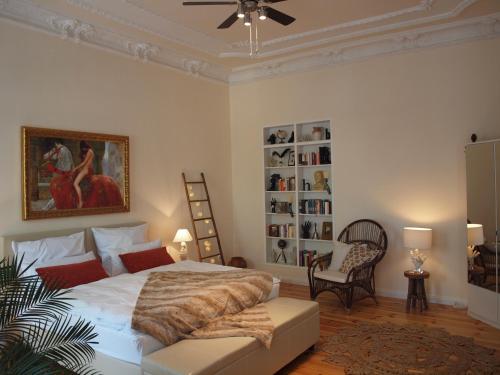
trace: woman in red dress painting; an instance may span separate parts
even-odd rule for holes
[[[80,182],[86,177],[92,176],[93,172],[93,162],[95,154],[90,145],[85,141],[80,141],[80,157],[82,162],[72,170],[76,173],[78,173],[75,178],[73,184],[75,190],[77,194],[77,208],[83,208],[82,190],[81,192]]]

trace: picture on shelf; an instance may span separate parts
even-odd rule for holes
[[[288,166],[295,166],[295,151],[290,151],[288,158]]]
[[[332,240],[333,238],[333,227],[332,222],[330,222],[324,221],[322,225],[322,232],[321,239],[324,240]]]

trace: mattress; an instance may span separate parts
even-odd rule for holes
[[[96,340],[98,344],[94,345],[95,350],[112,357],[135,364],[140,364],[143,355],[147,355],[165,346],[154,338],[131,328],[131,321],[136,301],[143,286],[150,272],[175,271],[208,272],[213,271],[228,271],[236,268],[191,261],[188,260],[154,268],[134,274],[125,274],[100,280],[92,283],[78,286],[73,289],[69,296],[75,300],[71,301],[74,307],[72,315],[81,316],[95,325],[95,330],[99,335]],[[279,280],[273,277],[273,288],[267,300],[279,297]]]

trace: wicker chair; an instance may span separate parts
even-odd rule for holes
[[[385,254],[388,244],[386,232],[377,222],[368,219],[356,220],[350,224],[342,231],[338,237],[338,241],[346,243],[360,243],[365,244],[371,249],[379,250],[378,255],[372,260],[351,269],[346,276],[341,274],[344,277],[325,277],[326,272],[322,272],[330,265],[333,255],[333,251],[326,254],[315,259],[308,267],[308,275],[310,291],[310,297],[314,300],[321,293],[325,291],[330,291],[337,295],[344,306],[347,312],[351,311],[353,301],[365,298],[370,297],[377,303],[375,295],[375,281],[374,276],[375,266],[381,261]],[[340,272],[335,272],[331,275],[338,274]]]
[[[486,284],[489,276],[491,276],[490,281],[496,279],[497,267],[500,266],[500,259],[497,260],[497,256],[495,251],[490,249],[484,245],[480,245],[475,247],[475,251],[478,255],[475,259],[475,263],[480,266],[483,267],[484,271],[482,283],[484,287],[496,287],[496,282]]]

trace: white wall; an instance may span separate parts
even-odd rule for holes
[[[228,88],[223,85],[199,79],[153,64],[147,64],[119,55],[80,45],[15,25],[7,21],[0,22],[0,235],[146,220],[152,224],[151,235],[171,242],[177,228],[190,225],[181,176],[183,170],[193,173],[205,171],[214,205],[215,215],[222,233],[224,249],[230,252],[232,241],[231,174],[229,138],[229,107]],[[21,170],[20,127],[24,124],[55,128],[126,135],[130,136],[131,213],[22,222],[21,217]],[[194,251],[194,243],[189,248]]]
[[[407,285],[402,272],[411,266],[407,252],[403,251],[401,227],[408,225],[428,226],[434,229],[434,244],[425,267],[431,272],[428,294],[443,302],[465,302],[467,295],[465,245],[466,199],[464,146],[473,131],[482,139],[500,137],[500,38],[437,49],[430,49],[376,58],[361,62],[231,87],[231,132],[235,252],[244,256],[256,267],[272,271],[285,279],[305,282],[305,270],[265,266],[263,199],[264,176],[263,172],[262,125],[289,123],[332,118],[334,145],[334,198],[335,228],[337,233],[351,221],[360,218],[371,218],[381,223],[389,233],[389,247],[386,257],[377,269],[377,290],[388,295],[405,296]]]

